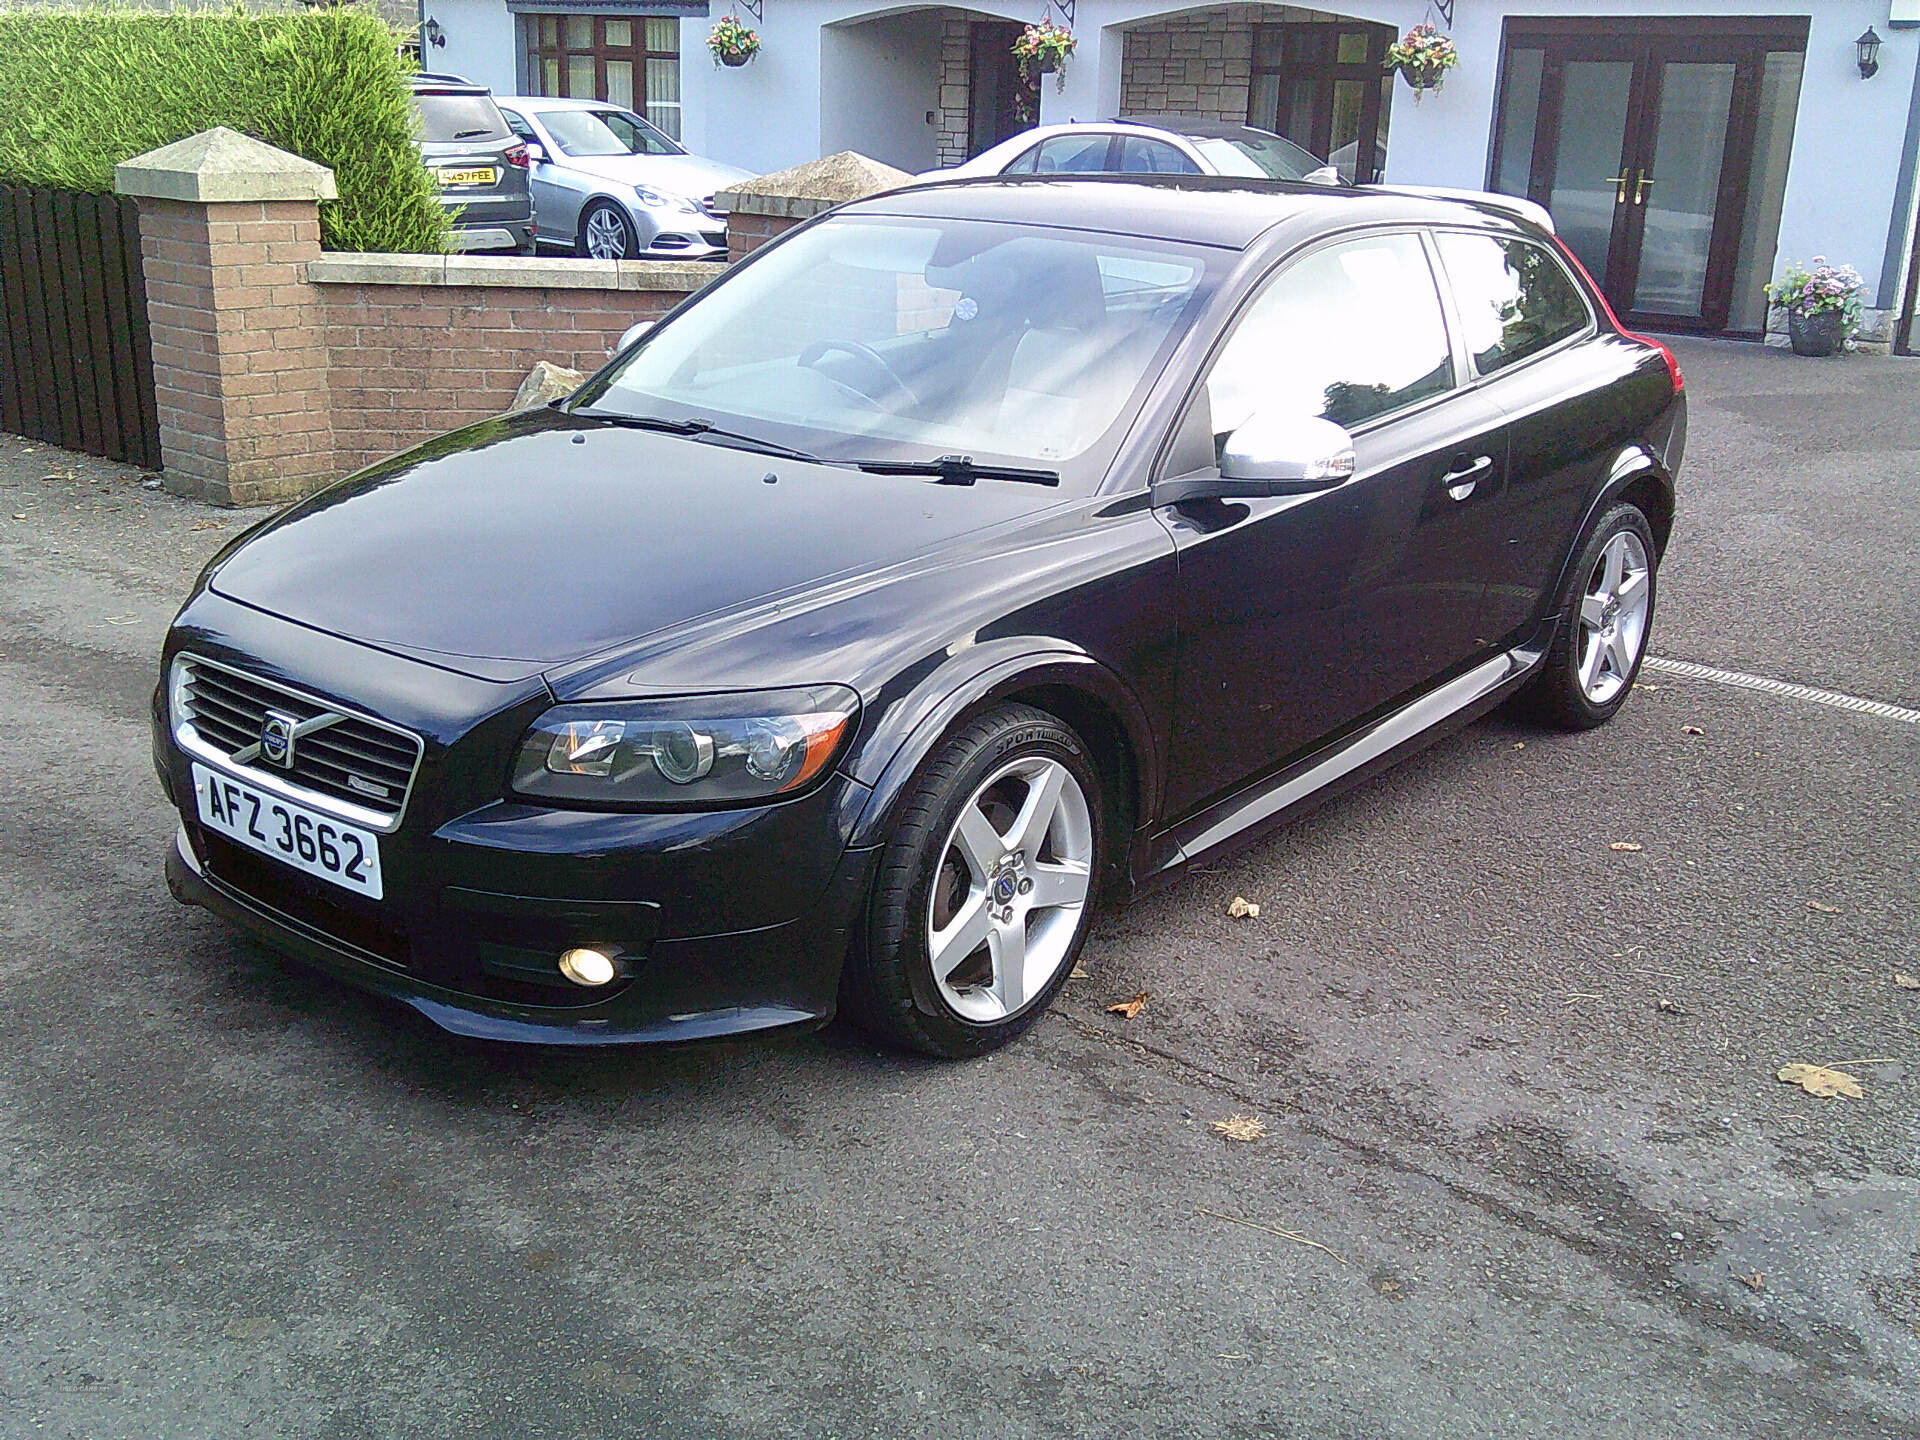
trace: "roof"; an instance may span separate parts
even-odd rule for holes
[[[1076,175],[966,178],[925,183],[848,205],[841,212],[990,220],[1084,229],[1244,249],[1275,225],[1304,218],[1330,227],[1354,223],[1496,223],[1512,228],[1516,215],[1495,203],[1349,186],[1211,176]]]
[[[1160,129],[1178,135],[1207,138],[1227,138],[1249,134],[1264,137],[1279,138],[1272,132],[1238,122],[1195,116],[1171,115],[1125,115],[1106,123],[1107,126],[1129,126]]]

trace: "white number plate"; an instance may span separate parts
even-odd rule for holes
[[[242,844],[300,870],[377,901],[383,894],[377,835],[369,831],[320,814],[196,763],[191,767],[200,820],[210,828]]]

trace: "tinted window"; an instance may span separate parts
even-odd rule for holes
[[[1449,342],[1432,273],[1419,239],[1409,233],[1371,236],[1326,247],[1291,265],[1269,283],[1242,318],[1208,377],[1207,392],[1216,439],[1226,436],[1260,410],[1323,417],[1346,427],[1445,391],[1453,382]]]
[[[1129,173],[1200,174],[1199,168],[1173,145],[1163,141],[1127,135],[1119,140],[1119,171]]]
[[[1591,320],[1585,300],[1559,260],[1542,247],[1527,242],[1459,232],[1442,232],[1436,237],[1461,316],[1466,345],[1480,374],[1491,373],[1583,331]]]
[[[1065,173],[1101,173],[1107,170],[1107,156],[1110,137],[1103,134],[1073,134],[1052,137],[1037,147],[1036,173],[1044,174]]]
[[[1040,146],[1034,146],[1028,149],[1004,168],[1002,174],[1034,174]]]
[[[501,112],[490,96],[482,94],[426,94],[415,96],[415,105],[420,121],[420,136],[424,141],[438,143],[505,139],[510,133]]]

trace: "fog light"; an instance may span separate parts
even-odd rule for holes
[[[612,957],[598,950],[587,948],[573,948],[563,953],[557,964],[562,975],[570,981],[584,987],[599,987],[615,979],[616,968]]]

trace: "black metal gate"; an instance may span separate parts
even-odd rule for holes
[[[60,446],[150,468],[162,464],[136,204],[128,198],[0,184],[0,429]]]

